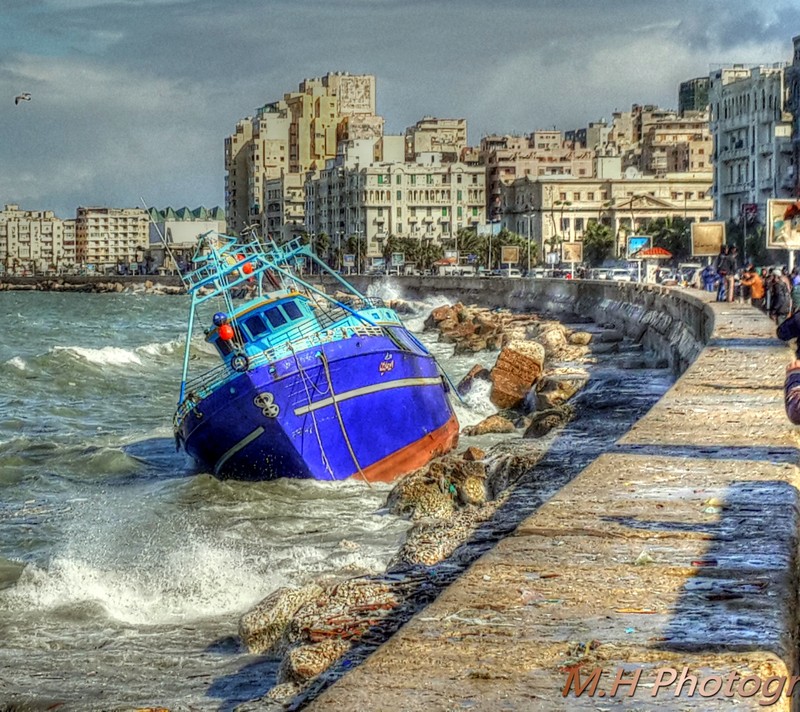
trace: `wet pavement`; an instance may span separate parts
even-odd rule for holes
[[[797,435],[783,411],[783,371],[792,351],[774,337],[774,325],[761,313],[747,305],[711,303],[716,320],[712,338],[697,359],[657,403],[659,370],[633,370],[610,373],[585,389],[577,406],[597,411],[592,418],[578,418],[559,435],[548,452],[517,490],[496,524],[507,536],[490,533],[471,549],[478,558],[435,599],[359,665],[296,709],[424,710],[692,709],[749,708],[796,709],[800,688],[790,697],[781,679],[797,673]],[[614,416],[625,412],[637,415],[635,425]]]

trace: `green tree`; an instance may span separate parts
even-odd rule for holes
[[[615,239],[612,229],[607,225],[592,221],[588,224],[583,236],[583,252],[584,262],[591,266],[599,266],[607,259],[613,256],[615,244]]]
[[[669,251],[673,256],[675,263],[691,258],[690,222],[684,218],[670,215],[665,217],[647,221],[641,233],[652,237],[652,243],[654,247],[660,247]]]

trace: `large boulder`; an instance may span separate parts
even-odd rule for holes
[[[471,390],[473,383],[477,380],[490,381],[490,373],[488,369],[476,363],[470,370],[461,380],[456,387],[458,394],[462,396],[466,395]]]
[[[497,414],[493,414],[475,425],[466,427],[462,430],[462,434],[469,436],[473,436],[494,433],[510,433],[515,431],[515,426],[509,419]]]
[[[541,375],[545,359],[545,348],[540,343],[521,340],[516,340],[511,342],[502,349],[491,372],[492,387],[490,398],[493,404],[502,409],[513,408],[520,406],[529,390]]]
[[[546,435],[555,428],[565,425],[574,415],[574,409],[568,405],[562,405],[550,409],[535,413],[532,418],[530,424],[523,435],[524,438],[538,438]]]
[[[310,583],[300,588],[294,589],[286,587],[278,589],[265,598],[252,609],[241,617],[239,624],[239,634],[242,641],[250,652],[256,654],[273,654],[278,652],[283,637],[295,613],[304,605],[323,594],[323,589],[315,583]]]

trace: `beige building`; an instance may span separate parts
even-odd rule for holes
[[[406,129],[405,138],[405,161],[412,162],[417,160],[420,155],[427,153],[441,153],[441,160],[445,162],[454,162],[459,161],[463,151],[467,146],[467,123],[465,119],[442,119],[431,117],[424,117],[413,126]]]
[[[564,242],[580,242],[586,229],[592,221],[610,226],[617,238],[617,255],[624,255],[627,236],[635,233],[649,220],[671,216],[684,218],[691,221],[712,220],[711,175],[668,174],[662,177],[604,179],[567,177],[522,178],[503,188],[505,209],[502,219],[503,225],[523,236],[529,237],[541,256]]]
[[[268,222],[263,202],[265,182],[291,175],[304,175],[307,171],[322,168],[327,160],[336,157],[338,143],[347,140],[378,138],[383,135],[383,119],[375,114],[375,77],[371,75],[353,75],[346,73],[330,73],[321,78],[304,79],[297,92],[285,94],[282,100],[263,106],[254,116],[239,121],[233,134],[225,139],[226,201],[225,208],[230,232],[237,234],[249,224]],[[284,180],[288,190],[297,181]]]
[[[77,260],[88,271],[100,272],[117,271],[121,266],[125,266],[130,270],[138,270],[144,261],[149,242],[149,215],[144,209],[130,208],[78,207],[76,219],[76,242]]]
[[[0,273],[17,275],[34,274],[58,274],[75,269],[77,260],[75,236],[75,221],[58,219],[52,211],[21,211],[18,205],[8,203],[0,213]]]
[[[485,222],[485,173],[483,167],[456,162],[443,162],[438,154],[427,153],[423,155],[424,162],[399,162],[377,163],[365,166],[348,166],[339,161],[332,161],[317,175],[309,175],[305,185],[307,226],[310,233],[328,233],[334,248],[350,236],[365,240],[367,256],[381,256],[385,242],[390,235],[435,241],[445,245],[455,242],[457,230]]]
[[[481,141],[482,162],[485,166],[489,202],[487,206],[490,219],[502,210],[502,186],[525,177],[533,179],[544,176],[574,176],[582,178],[593,177],[594,151],[576,145],[574,141],[565,141],[561,130],[534,131],[530,136],[495,135],[484,137]]]
[[[740,65],[719,69],[710,74],[709,96],[711,129],[714,145],[715,214],[719,220],[740,219],[744,204],[756,204],[761,221],[766,221],[766,203],[771,198],[789,198],[794,194],[795,180],[792,163],[792,118],[786,82],[787,73],[783,62],[767,66],[747,67]]]

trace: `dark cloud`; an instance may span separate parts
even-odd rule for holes
[[[713,63],[770,63],[790,60],[792,27],[800,2],[748,3],[631,0],[458,0],[231,0],[223,5],[213,0],[0,0],[0,31],[7,39],[0,47],[0,197],[32,209],[51,208],[66,217],[80,204],[136,205],[141,195],[154,205],[214,205],[223,202],[223,142],[240,118],[296,89],[301,79],[339,70],[378,76],[378,108],[391,132],[399,132],[425,115],[467,118],[472,142],[492,132],[525,132],[544,127],[575,128],[640,102],[676,106],[679,81],[706,74]],[[32,91],[33,100],[15,108],[12,98],[21,91]]]

